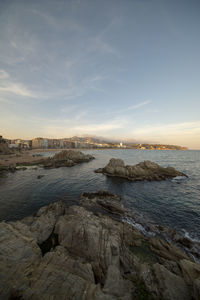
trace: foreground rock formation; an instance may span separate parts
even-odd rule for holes
[[[112,158],[107,165],[103,168],[98,169],[94,172],[98,173],[102,173],[109,176],[113,176],[125,178],[129,180],[136,181],[141,181],[146,180],[151,181],[155,180],[157,181],[164,180],[168,178],[173,178],[179,176],[183,176],[187,177],[187,175],[183,173],[176,170],[175,168],[171,167],[164,168],[157,164],[148,160],[132,166],[130,165],[125,165],[123,160],[119,159]]]
[[[16,222],[0,222],[0,299],[38,299],[111,300],[148,299],[179,300],[200,299],[200,265],[195,262],[177,247],[161,239],[145,236],[131,225],[122,221],[127,213],[121,205],[119,197],[105,192],[97,193],[84,193],[80,200],[80,206],[75,206],[66,207],[63,203],[58,202],[42,208],[34,215]]]

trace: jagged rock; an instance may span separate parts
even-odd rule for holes
[[[22,220],[22,222],[29,226],[29,228],[32,234],[36,240],[38,244],[40,244],[46,240],[47,240],[49,236],[50,236],[54,229],[54,227],[59,217],[65,213],[65,207],[63,203],[62,202],[59,202],[43,207],[36,213],[34,217],[28,217]]]
[[[171,244],[157,239],[151,239],[145,236],[135,228],[121,220],[120,216],[124,219],[125,209],[122,215],[118,210],[108,209],[108,203],[118,207],[121,205],[120,198],[108,192],[101,191],[96,193],[84,193],[79,201],[82,206],[75,206],[66,207],[63,203],[58,202],[42,208],[34,215],[15,222],[0,222],[0,299],[36,299],[113,300],[146,299],[181,300],[199,299],[199,264],[190,261],[190,258],[179,249]],[[96,209],[100,207],[102,213],[96,213]],[[115,213],[118,218],[114,218]]]
[[[193,295],[194,299],[200,299],[200,278],[198,279],[196,279],[193,284],[193,288],[194,294]]]
[[[125,214],[125,210],[122,206],[120,197],[114,194],[108,192],[102,191],[100,191],[96,193],[83,193],[79,202],[85,207],[93,211],[94,212],[113,214],[115,215],[122,216]]]
[[[188,258],[186,254],[177,247],[174,245],[170,244],[170,243],[160,239],[156,238],[152,237],[154,238],[150,238],[149,243],[150,241],[151,249],[154,251],[161,257],[174,261],[178,261],[182,259],[186,259]]]
[[[187,175],[183,173],[178,171],[172,167],[168,167],[166,168],[162,167],[155,163],[150,161],[145,161],[140,163],[133,166],[127,165],[126,167],[122,159],[116,159],[112,158],[107,165],[103,168],[98,169],[94,172],[98,173],[102,173],[109,176],[114,176],[119,177],[126,178],[133,181],[137,181],[146,180],[150,181],[154,180],[158,181],[179,176],[183,176],[187,177]]]
[[[192,284],[196,279],[200,278],[200,265],[199,265],[188,260],[184,259],[179,262],[179,265],[183,274],[183,276],[185,280],[188,284]]]
[[[174,274],[169,271],[163,266],[159,264],[155,264],[154,266],[154,270],[156,278],[158,282],[160,295],[166,300],[189,300],[192,298],[190,292],[189,288],[186,284],[182,278]]]

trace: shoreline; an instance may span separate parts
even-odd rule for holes
[[[193,150],[177,150],[167,149],[163,150],[151,149],[142,149],[122,148],[91,148],[93,149],[87,148],[79,148],[61,149],[57,148],[51,149],[45,149],[41,148],[43,149],[35,149],[27,150],[15,151],[14,153],[10,154],[0,154],[0,167],[7,167],[19,164],[19,165],[23,165],[23,163],[36,163],[38,162],[40,158],[45,159],[48,157],[42,156],[35,157],[32,155],[36,153],[55,152],[59,152],[63,150],[83,151],[87,151],[108,150],[139,150],[146,151],[144,150],[151,151],[193,151]],[[199,150],[195,150],[194,151],[198,151]]]

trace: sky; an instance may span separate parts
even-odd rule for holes
[[[59,0],[0,0],[0,134],[7,138],[22,138],[27,139],[36,137],[61,138],[77,135],[102,136],[106,138],[141,142],[173,144],[186,146],[192,149],[200,149],[200,0]]]

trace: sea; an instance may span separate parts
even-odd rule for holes
[[[5,221],[17,220],[34,213],[41,207],[50,203],[61,200],[67,204],[77,204],[77,202],[83,192],[93,192],[101,190],[105,190],[121,196],[123,205],[135,213],[139,214],[142,219],[174,229],[195,240],[200,242],[200,151],[191,150],[187,151],[161,150],[141,150],[119,149],[109,149],[107,150],[84,150],[83,152],[93,155],[95,159],[87,163],[83,163],[72,167],[65,167],[54,169],[48,169],[28,167],[26,170],[20,170],[13,173],[8,173],[3,177],[0,178],[0,220],[7,220]],[[164,167],[171,166],[188,175],[188,178],[180,177],[168,180],[158,182],[154,181],[134,182],[119,178],[110,177],[94,172],[94,170],[105,166],[111,158],[120,158],[124,160],[126,164],[133,165],[145,160],[149,160],[157,163]],[[48,156],[55,154],[50,152],[45,152],[41,155]]]

